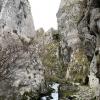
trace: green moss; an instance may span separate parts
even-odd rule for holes
[[[38,95],[31,91],[29,92],[26,91],[22,96],[22,99],[20,100],[39,100],[39,95]]]
[[[46,76],[46,79],[47,81],[52,83],[53,82],[62,84],[66,83],[67,85],[68,81],[67,80],[59,78],[56,76]]]
[[[63,99],[65,99],[70,96],[74,95],[77,91],[71,91],[65,90],[61,90],[60,93],[60,97]]]
[[[65,98],[74,94],[73,93],[72,91],[68,92],[64,91],[61,91],[62,97]]]
[[[50,43],[49,44],[45,46],[45,51],[47,52],[43,52],[45,53],[41,56],[43,57],[42,60],[43,64],[48,67],[52,67],[56,66],[57,59],[56,55],[58,44],[54,42]]]
[[[61,71],[63,73],[61,66],[59,62],[59,59],[57,57],[57,50],[59,46],[59,43],[56,41],[54,41],[50,43],[45,46],[44,54],[43,52],[42,55],[43,53],[42,58],[42,62],[45,67],[45,75],[47,80],[51,80],[52,81],[53,80],[58,81],[61,77],[62,76]]]
[[[100,64],[100,54],[98,54],[97,56],[96,54],[96,59],[98,64]]]
[[[0,96],[0,100],[5,100],[7,98],[4,96]]]
[[[89,68],[89,64],[90,64],[88,60],[86,55],[84,53],[83,49],[81,49],[79,50],[73,54],[73,56],[72,60],[69,65],[69,70],[70,68],[69,73],[70,73],[71,79],[72,80],[76,82],[80,82],[80,83],[85,81],[85,79],[88,74]]]

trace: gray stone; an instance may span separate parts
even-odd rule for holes
[[[99,0],[61,0],[61,2],[58,13],[57,12],[58,26],[59,33],[61,37],[60,46],[60,60],[61,64],[67,67],[66,73],[66,77],[67,81],[73,82],[77,82],[81,83],[81,82],[86,84],[86,80],[88,85],[88,81],[91,88],[91,89],[88,90],[96,93],[94,95],[98,98],[100,95],[100,89],[98,88],[100,84],[99,79],[100,73],[99,69],[100,71],[100,54],[95,55],[96,51],[100,49],[100,4],[99,6],[100,2]],[[84,99],[84,97],[87,99],[84,95],[81,99]],[[93,96],[89,95],[91,96],[86,96],[90,98]],[[67,49],[70,48],[70,50]],[[89,81],[88,79],[89,77]]]
[[[36,46],[34,40],[35,31],[29,4],[28,0],[6,0],[2,1],[2,0],[0,2],[0,44],[1,49],[0,50],[0,100],[13,100],[15,97],[15,100],[20,100],[22,95],[26,92],[30,92],[32,91],[34,92],[33,96],[37,95],[42,91],[44,91],[44,69],[41,61],[38,54],[37,55]]]
[[[83,46],[84,44],[83,45],[83,41],[85,37],[86,36],[79,34],[79,32],[77,26],[78,23],[81,18],[82,14],[83,16],[84,7],[85,9],[84,0],[61,0],[61,2],[59,10],[57,14],[58,23],[58,27],[59,33],[61,37],[60,45],[61,51],[62,52],[60,52],[62,56],[61,61],[67,68],[67,64],[68,66],[66,73],[66,79],[73,81],[74,81],[78,80],[77,81],[81,80],[79,81],[84,81],[84,80],[87,75],[89,66],[88,64],[88,60],[86,55],[85,54],[85,50]],[[81,70],[82,69],[84,69],[83,74],[79,74],[82,73]],[[83,31],[86,30],[85,28]]]

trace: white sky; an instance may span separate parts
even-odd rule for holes
[[[59,8],[60,2],[62,0],[29,0],[31,5],[33,18],[35,27],[35,29],[37,29],[41,27],[43,27],[46,31],[52,27],[56,29],[57,29],[57,23],[56,14]]]

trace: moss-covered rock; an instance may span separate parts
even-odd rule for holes
[[[75,93],[79,91],[78,88],[78,86],[70,83],[64,84],[66,83],[62,84],[59,86],[59,98],[62,98],[60,99],[64,100],[69,97],[70,97],[75,94]]]
[[[85,80],[88,75],[89,71],[89,65],[90,65],[86,55],[85,54],[83,49],[79,49],[74,52],[73,53],[71,56],[72,56],[71,61],[69,64],[66,76],[67,79],[74,82],[85,83]]]
[[[20,100],[34,100],[32,99],[37,100],[39,99],[39,95],[35,94],[33,93],[35,92],[29,91],[31,92],[26,92],[22,95],[22,99]]]

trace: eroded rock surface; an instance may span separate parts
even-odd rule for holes
[[[58,22],[58,29],[61,36],[61,40],[60,44],[61,50],[62,59],[61,59],[64,64],[64,65],[68,66],[67,70],[66,79],[68,79],[72,81],[80,81],[84,82],[85,78],[87,75],[89,66],[87,56],[85,54],[85,49],[83,45],[82,39],[83,39],[85,38],[80,35],[82,34],[79,34],[77,27],[77,25],[83,14],[83,12],[85,8],[84,0],[62,0],[60,7],[60,8],[57,14]]]
[[[90,86],[95,93],[94,96],[96,95],[98,99],[99,97],[100,99],[100,89],[97,87],[100,87],[100,62],[99,64],[100,60],[100,24],[100,1],[98,0],[61,0],[61,2],[59,10],[57,14],[58,24],[58,28],[61,39],[60,44],[60,62],[67,68],[65,77],[67,81],[72,82],[78,82],[84,84],[88,84],[89,81]],[[81,98],[82,100],[84,99],[82,98]]]
[[[28,0],[1,0],[0,3],[0,100],[18,100],[27,98],[26,99],[26,100],[30,97],[28,97],[29,95],[32,99],[35,95],[36,97],[41,91],[41,89],[43,93],[44,89],[44,71],[43,66],[39,57],[39,56],[36,51],[36,46],[34,40],[35,31],[29,4]],[[23,96],[23,97],[21,96],[22,94]]]

